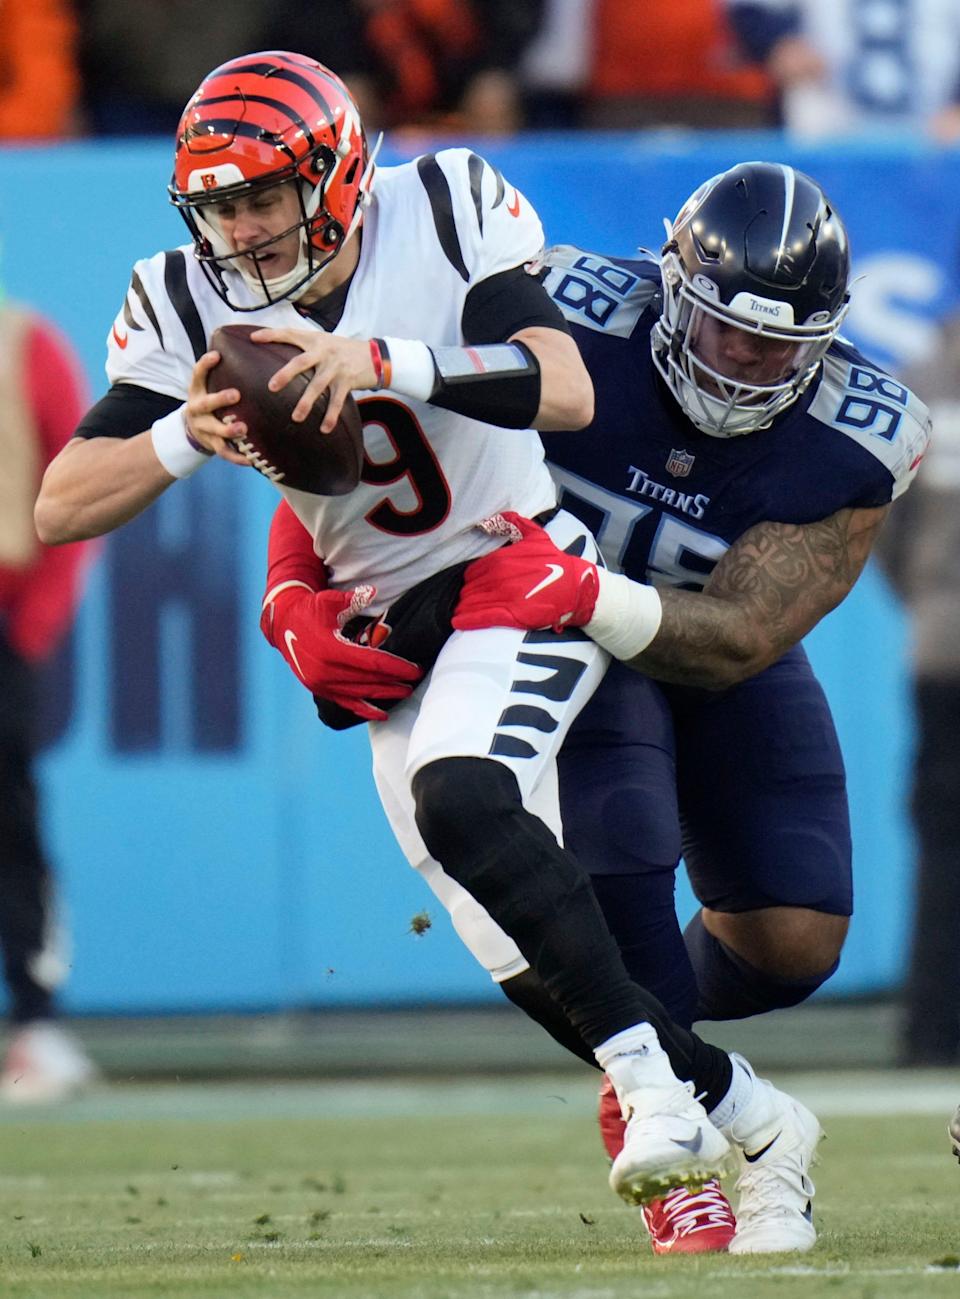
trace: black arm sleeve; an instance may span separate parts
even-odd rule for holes
[[[567,322],[539,279],[531,275],[521,266],[500,273],[478,283],[467,293],[461,324],[466,343],[474,345],[504,342],[522,329],[533,327],[551,328],[570,334]]]
[[[157,420],[182,405],[182,400],[131,384],[114,384],[108,391],[82,418],[73,436],[87,438],[102,437],[129,438],[146,430]]]

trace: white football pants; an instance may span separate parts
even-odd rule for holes
[[[524,807],[542,820],[562,843],[556,759],[571,723],[597,688],[610,657],[580,632],[557,635],[493,628],[452,634],[428,677],[409,698],[396,706],[385,721],[368,725],[373,755],[373,773],[381,802],[402,851],[445,907],[460,938],[495,981],[502,982],[528,968],[514,941],[497,925],[483,907],[430,856],[416,825],[411,783],[418,769],[442,757],[489,757],[507,766],[517,778]],[[581,522],[561,510],[545,529],[561,549],[584,537],[583,558],[596,560],[597,546]]]

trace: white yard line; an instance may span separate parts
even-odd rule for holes
[[[506,1079],[382,1080],[375,1083],[348,1080],[308,1082],[178,1083],[106,1087],[70,1102],[50,1107],[9,1106],[0,1108],[0,1124],[126,1120],[235,1121],[256,1118],[319,1119],[360,1117],[465,1117],[491,1114],[523,1116],[531,1114],[581,1117],[595,1113],[596,1082],[585,1070],[583,1075],[548,1075]],[[775,1075],[776,1082],[813,1108],[820,1118],[914,1115],[950,1116],[960,1101],[960,1076],[904,1071],[823,1072]]]

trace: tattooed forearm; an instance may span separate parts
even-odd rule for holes
[[[860,574],[888,506],[874,509],[845,509],[826,519],[807,525],[764,523],[752,528],[724,554],[701,593],[662,588],[663,620],[655,640],[630,666],[656,679],[720,689],[756,673],[777,659],[844,598]]]

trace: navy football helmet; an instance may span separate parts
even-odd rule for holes
[[[664,308],[651,336],[654,362],[685,414],[706,434],[730,437],[764,428],[800,396],[814,377],[849,308],[849,250],[845,226],[819,185],[806,175],[786,165],[754,162],[741,164],[707,181],[686,201],[673,224],[666,222],[668,240],[661,254]]]

